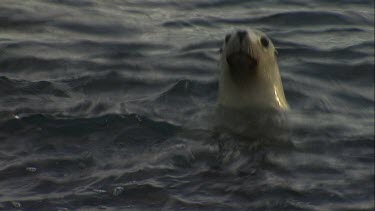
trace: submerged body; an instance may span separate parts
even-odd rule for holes
[[[219,91],[218,102],[220,106],[236,109],[254,108],[267,109],[288,110],[289,107],[285,97],[281,79],[277,62],[277,52],[269,38],[262,32],[255,30],[248,30],[246,31],[236,31],[230,34],[226,35],[222,48],[220,59],[221,71],[219,82]]]

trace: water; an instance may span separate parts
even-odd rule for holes
[[[102,1],[94,0],[0,0],[0,209],[5,210],[289,210],[374,210],[374,2],[365,0],[327,1],[257,1],[189,0],[185,1],[117,0]],[[218,50],[227,32],[248,27],[260,28],[271,37],[279,52],[279,64],[287,100],[292,109],[281,122],[272,124],[261,122],[252,125],[252,136],[221,129],[214,129],[216,102],[218,83]],[[239,121],[231,126],[244,126]]]

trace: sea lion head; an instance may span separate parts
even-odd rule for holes
[[[219,83],[219,104],[224,106],[237,108],[250,107],[273,108],[285,110],[289,108],[284,95],[284,92],[277,62],[277,52],[270,38],[264,33],[260,31],[251,29],[249,30],[237,30],[225,35],[221,50],[220,60],[221,72]]]
[[[237,30],[226,35],[222,45],[221,56],[222,66],[226,66],[230,74],[232,80],[239,85],[250,81],[260,74],[268,74],[260,71],[272,69],[271,67],[266,67],[277,65],[277,52],[271,40],[263,32],[256,30]]]

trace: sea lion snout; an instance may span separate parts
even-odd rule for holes
[[[248,32],[244,30],[238,30],[236,34],[238,37],[240,44],[241,44],[243,40],[247,35],[248,37]]]
[[[252,53],[252,44],[250,39],[249,32],[245,30],[237,30],[230,35],[226,37],[226,50],[225,54],[230,73],[232,80],[239,82],[236,84],[242,84],[241,80],[242,81],[246,81],[250,77],[256,74],[256,69],[258,62]]]

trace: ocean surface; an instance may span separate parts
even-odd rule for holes
[[[370,0],[268,0],[262,1],[232,0],[0,0],[0,210],[62,210],[249,210],[374,211],[374,1]],[[286,97],[291,108],[290,112],[268,117],[259,112],[257,118],[234,114],[223,121],[216,104],[219,71],[218,52],[225,35],[232,30],[254,28],[264,31],[273,41],[279,53],[278,60]],[[233,127],[216,127],[219,121]],[[233,129],[246,128],[246,135]]]

